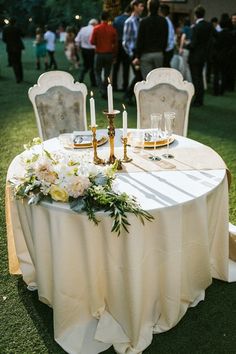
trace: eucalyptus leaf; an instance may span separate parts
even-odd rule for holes
[[[81,213],[85,211],[85,208],[86,204],[84,199],[83,198],[80,198],[76,199],[70,202],[70,208],[74,211],[78,213]]]
[[[101,174],[98,174],[94,179],[94,183],[97,185],[105,186],[107,184],[108,180],[109,179],[105,176]]]
[[[43,194],[41,193],[37,193],[39,194],[33,194],[29,200],[28,203],[30,205],[35,205],[39,203],[43,198]]]

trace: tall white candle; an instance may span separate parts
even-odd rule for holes
[[[123,106],[124,110],[122,115],[123,121],[123,138],[126,138],[127,136],[127,112],[124,105]]]
[[[95,101],[93,97],[93,92],[91,92],[90,105],[90,113],[91,123],[91,127],[92,127],[96,126],[96,122],[95,109]]]
[[[113,111],[113,89],[111,84],[110,81],[109,76],[108,78],[108,83],[109,83],[107,87],[108,104],[108,113],[112,113]]]

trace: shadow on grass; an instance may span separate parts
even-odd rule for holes
[[[203,353],[210,354],[235,353],[235,342],[236,338],[235,327],[236,303],[235,290],[236,292],[236,283],[229,284],[221,281],[214,280],[212,285],[206,291],[206,297],[205,301],[199,303],[197,307],[189,309],[182,319],[175,327],[168,331],[163,333],[154,335],[151,345],[142,353],[146,354],[167,354]],[[28,291],[26,286],[22,279],[18,279],[18,290],[19,296],[23,304],[34,324],[49,353],[64,354],[64,350],[54,341],[53,332],[53,310],[38,300],[38,295],[37,291],[33,292]],[[115,354],[114,350],[112,346],[103,354]],[[216,348],[213,352],[211,348]],[[229,312],[231,314],[229,319]]]
[[[38,298],[38,291],[28,291],[27,287],[22,278],[20,278],[17,285],[18,287],[18,291],[19,297],[26,310],[34,324],[40,337],[44,341],[45,346],[48,350],[48,353],[53,353],[62,354],[67,353],[54,341],[53,324],[53,310],[49,307],[41,302]]]
[[[210,105],[196,110],[192,108],[190,112],[189,125],[189,131],[190,135],[195,133],[199,134],[200,138],[206,136],[213,136],[220,139],[226,139],[235,143],[236,125],[235,114],[235,110],[233,104],[233,97],[229,99],[229,103],[227,103],[227,98],[223,98],[217,105]]]

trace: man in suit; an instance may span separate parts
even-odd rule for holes
[[[204,102],[204,94],[203,73],[203,69],[205,64],[207,60],[207,56],[210,46],[213,33],[213,29],[212,25],[204,20],[205,13],[205,9],[200,5],[195,8],[194,14],[195,12],[196,21],[194,26],[192,29],[192,37],[190,45],[189,62],[192,79],[195,89],[195,98],[192,106],[198,107],[202,106]]]
[[[16,20],[15,18],[11,18],[9,22],[9,25],[4,28],[3,30],[2,39],[6,44],[6,48],[8,55],[9,61],[13,69],[17,83],[19,83],[23,81],[23,70],[21,58],[21,53],[24,48],[24,45],[21,38],[21,33],[19,29],[16,25]]]
[[[152,70],[163,66],[163,60],[165,51],[167,46],[168,34],[168,24],[164,17],[158,15],[159,5],[159,0],[148,0],[147,5],[149,15],[142,20],[139,27],[138,35],[136,45],[136,59],[132,62],[138,65],[140,61],[141,72],[144,79],[146,79],[147,74]]]
[[[129,81],[129,76],[130,62],[128,54],[125,51],[122,44],[124,25],[125,21],[127,20],[130,15],[131,9],[129,4],[122,15],[116,16],[113,22],[113,27],[117,30],[118,38],[118,49],[116,61],[114,64],[113,69],[113,76],[112,78],[113,90],[117,91],[118,89],[118,75],[121,64],[122,66],[122,91],[126,91]]]
[[[141,71],[139,66],[134,64],[133,61],[135,57],[136,43],[138,32],[140,21],[140,17],[144,10],[144,0],[132,0],[130,4],[131,8],[131,15],[125,22],[123,32],[122,44],[125,51],[129,57],[129,60],[133,71],[134,77],[129,85],[126,90],[123,99],[125,103],[132,104],[132,98],[134,95],[134,87],[137,82],[142,80],[142,76]]]
[[[160,12],[163,17],[165,17],[166,20],[168,25],[168,38],[167,47],[165,48],[164,55],[163,67],[171,67],[170,62],[171,64],[171,58],[172,60],[174,54],[175,40],[175,30],[172,22],[170,18],[169,19],[170,11],[170,7],[166,4],[162,4],[160,8]]]

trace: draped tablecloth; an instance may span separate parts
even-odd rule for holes
[[[12,199],[8,190],[7,210],[10,269],[13,273],[17,272],[18,262],[25,282],[31,287],[37,287],[40,300],[53,307],[55,340],[70,354],[97,354],[113,345],[116,352],[122,354],[141,353],[151,343],[153,334],[168,330],[177,324],[189,307],[204,299],[204,290],[212,283],[212,277],[227,281],[236,280],[235,263],[229,267],[228,230],[228,186],[225,166],[216,153],[211,149],[212,160],[220,162],[213,168],[202,167],[180,168],[165,168],[165,162],[157,171],[155,167],[149,171],[143,169],[117,174],[117,188],[137,197],[142,207],[150,212],[155,218],[153,222],[146,222],[144,226],[132,215],[128,215],[131,225],[129,234],[123,231],[119,237],[111,233],[111,220],[109,216],[99,212],[100,224],[96,226],[88,220],[86,215],[73,213],[67,204],[59,203],[48,204],[44,202],[36,206],[29,206],[26,201],[17,201]],[[171,148],[175,156],[186,162],[186,149],[205,150],[203,145],[183,137],[177,137]],[[20,167],[20,155],[13,160],[8,172],[8,180]],[[60,147],[57,138],[44,143],[48,150],[56,150]],[[121,143],[118,129],[116,146]],[[169,162],[176,167],[177,159]],[[102,153],[109,154],[105,145]],[[163,148],[156,153],[162,153]]]

